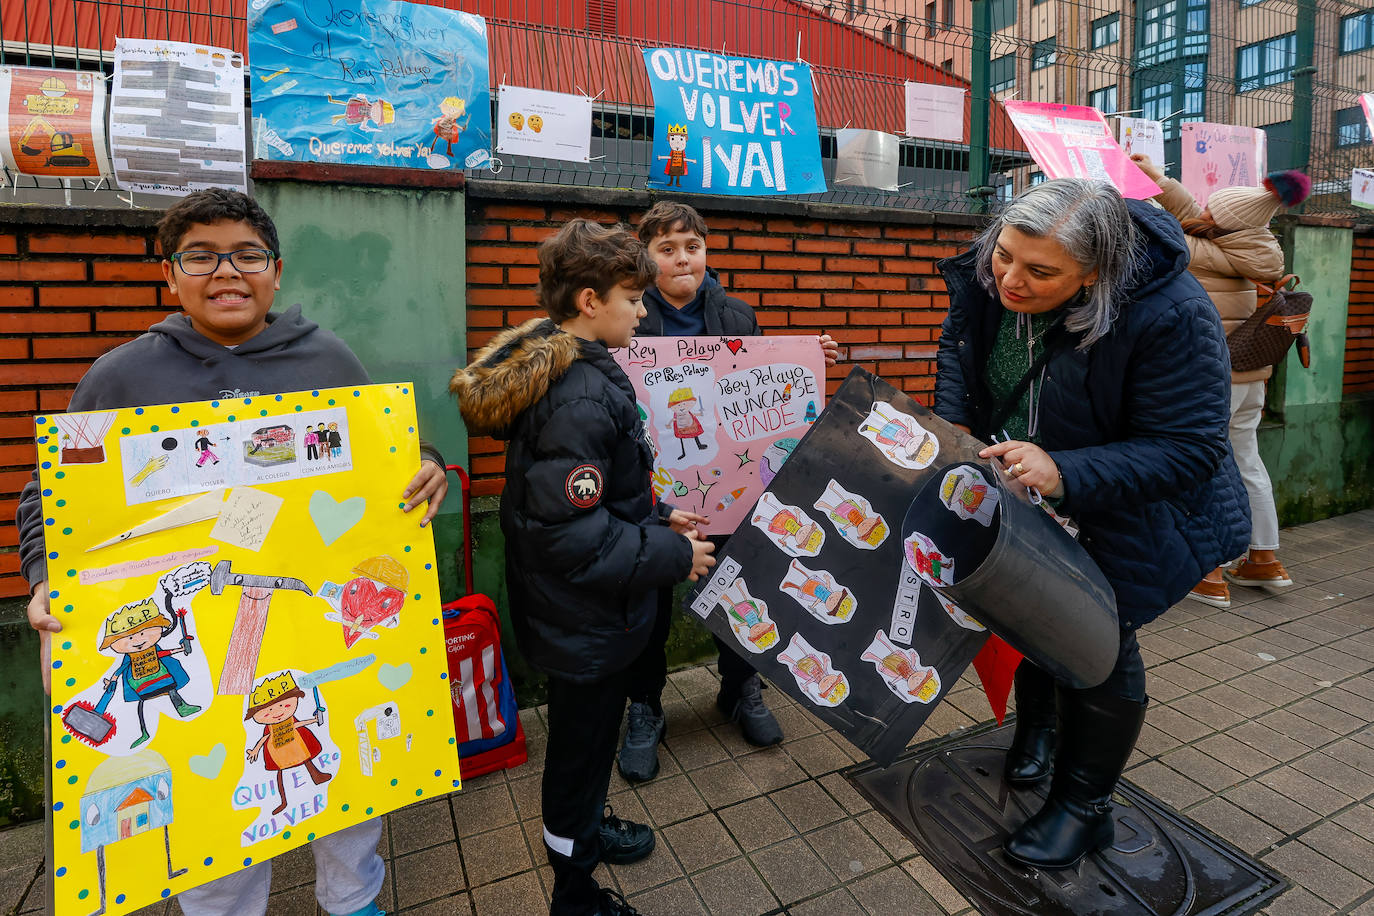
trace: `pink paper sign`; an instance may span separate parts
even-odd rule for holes
[[[1035,161],[1049,178],[1089,178],[1111,182],[1126,198],[1147,199],[1159,194],[1161,189],[1130,160],[1114,138],[1101,112],[1092,107],[1024,101],[1006,101],[1003,105]]]
[[[653,493],[672,505],[709,517],[703,533],[726,536],[735,530],[824,406],[824,358],[816,336],[774,336],[770,337],[636,337],[629,347],[611,351],[630,379],[654,450]]]
[[[1227,187],[1254,187],[1259,185],[1266,173],[1266,134],[1259,128],[1199,122],[1181,124],[1181,182],[1202,207],[1206,207],[1208,198],[1214,191]]]
[[[1365,93],[1360,96],[1360,103],[1370,132],[1374,135],[1374,93]]]

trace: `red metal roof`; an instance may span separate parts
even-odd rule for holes
[[[514,19],[510,2],[444,0],[434,5],[480,13],[488,19],[491,82],[568,92],[584,91],[604,102],[651,107],[652,99],[641,55],[643,47],[682,46],[745,56],[787,60],[799,56],[812,65],[819,123],[829,127],[851,126],[900,132],[904,120],[903,80],[969,87],[967,81],[792,0],[698,0],[694,3],[671,0],[526,0],[522,19]],[[108,0],[4,0],[2,22],[7,52],[28,47],[33,65],[46,65],[54,54],[66,60],[73,45],[89,51],[104,49],[107,61],[116,37],[158,38],[216,45],[247,53],[245,16],[247,0],[142,0],[138,4]],[[999,106],[994,109],[993,137],[1018,139]]]

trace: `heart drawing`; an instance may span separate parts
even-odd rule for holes
[[[215,780],[221,771],[226,758],[226,748],[224,744],[218,742],[207,755],[191,755],[188,760],[188,765],[192,772],[208,780]]]
[[[383,686],[390,690],[395,691],[406,685],[412,676],[412,669],[410,663],[405,663],[395,666],[383,663],[379,667],[377,674],[378,679]]]
[[[743,344],[742,339],[737,338],[724,340],[725,344],[732,354],[738,354],[742,348]]]
[[[367,503],[363,497],[357,496],[338,502],[326,491],[315,491],[311,496],[309,502],[309,513],[325,545],[329,546],[358,523],[364,517]]]

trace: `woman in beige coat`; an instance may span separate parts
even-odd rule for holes
[[[1185,231],[1190,252],[1190,270],[1209,295],[1220,314],[1228,335],[1257,309],[1257,292],[1253,280],[1274,281],[1284,274],[1283,252],[1267,225],[1281,206],[1292,206],[1304,199],[1310,186],[1306,176],[1293,172],[1278,173],[1266,180],[1264,187],[1232,187],[1212,193],[1204,209],[1179,182],[1165,177],[1161,168],[1147,157],[1138,154],[1131,157],[1163,190],[1155,200],[1179,220]],[[1284,588],[1294,584],[1275,554],[1279,544],[1278,519],[1270,480],[1258,452],[1257,431],[1264,403],[1266,382],[1272,373],[1272,367],[1232,374],[1230,441],[1248,493],[1252,519],[1249,555],[1230,568],[1222,567],[1207,575],[1188,596],[1216,607],[1227,608],[1231,603],[1227,581],[1243,586]]]

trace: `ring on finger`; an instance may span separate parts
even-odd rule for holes
[[[1018,461],[1009,469],[1012,477],[1018,477],[1025,473],[1025,469],[1022,462]]]

